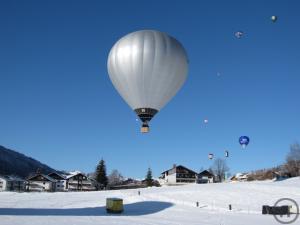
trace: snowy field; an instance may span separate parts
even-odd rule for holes
[[[260,182],[229,183],[217,184],[192,184],[183,186],[140,189],[142,195],[138,195],[138,189],[94,192],[44,193],[20,193],[0,192],[0,225],[58,225],[62,224],[67,225],[145,225],[272,225],[279,224],[271,215],[261,215],[262,205],[273,205],[279,198],[293,198],[299,205],[300,201],[300,178],[294,178],[283,181],[277,182],[268,181]],[[107,214],[105,208],[105,199],[108,197],[119,197],[124,199],[124,214],[116,215]],[[300,218],[292,224],[300,225]],[[232,206],[232,211],[227,210],[230,203]],[[195,207],[198,200],[200,207]]]

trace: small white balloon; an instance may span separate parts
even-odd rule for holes
[[[276,22],[277,20],[277,16],[271,16],[271,18],[272,22]]]
[[[237,31],[236,33],[235,31],[235,37],[239,39],[245,34],[241,31]]]

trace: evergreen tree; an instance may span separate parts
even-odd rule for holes
[[[153,182],[152,176],[152,172],[151,168],[148,168],[147,174],[146,175],[146,179],[145,179],[147,186],[152,186]]]
[[[101,159],[98,164],[96,169],[95,176],[96,181],[103,187],[106,187],[108,183],[108,178],[106,174],[106,170],[105,161],[102,159]]]

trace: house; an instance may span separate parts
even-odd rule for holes
[[[279,181],[287,179],[291,177],[291,174],[287,173],[288,172],[276,171],[278,172],[273,172],[273,180],[275,181]]]
[[[16,191],[20,192],[25,191],[25,180],[24,180],[19,177],[15,176],[10,176],[6,175],[4,176],[0,176],[0,191]]]
[[[108,189],[114,190],[121,189],[133,189],[146,187],[146,186],[142,181],[133,179],[131,178],[130,178],[123,180],[120,184],[116,185],[110,185],[109,184]]]
[[[96,188],[92,179],[88,178],[87,176],[80,172],[79,172],[66,176],[66,189],[68,189],[70,191],[92,191],[96,190]]]
[[[32,176],[27,179],[27,185],[26,189],[29,191],[49,191],[51,192],[56,191],[56,186],[57,180],[53,178],[43,174],[38,173]]]
[[[237,173],[237,174],[231,177],[230,180],[233,181],[241,181],[239,182],[243,181],[247,181],[248,179],[248,174],[246,173]]]
[[[67,191],[67,180],[65,175],[60,174],[56,172],[51,172],[53,173],[48,174],[48,176],[56,180],[56,186],[55,190],[58,191]]]
[[[179,184],[196,183],[197,177],[197,173],[181,165],[177,166],[174,164],[172,168],[161,173],[161,175],[159,178],[159,183],[162,185],[175,185]]]
[[[197,183],[212,183],[216,180],[213,178],[215,178],[214,174],[208,171],[208,170],[204,170],[198,174]]]

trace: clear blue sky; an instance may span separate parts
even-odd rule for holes
[[[144,177],[148,166],[152,168],[155,176],[175,163],[184,165],[195,170],[209,167],[212,163],[207,159],[208,152],[223,157],[225,149],[230,151],[230,156],[227,160],[232,173],[274,166],[283,162],[290,144],[300,139],[300,45],[299,14],[300,2],[295,0],[251,1],[142,1],[70,1],[13,1],[0,2],[0,144],[35,158],[57,169],[93,171],[101,156],[106,160],[108,171],[117,168],[125,177]],[[140,124],[135,120],[136,116],[116,92],[109,79],[106,64],[109,50],[118,39],[126,34],[141,29],[155,29],[166,32],[175,37],[182,43],[188,52],[190,63],[189,77],[181,90],[175,97],[151,122],[151,132],[146,135],[139,133]],[[250,136],[250,145],[243,151],[237,142],[240,135]],[[242,39],[235,39],[234,32],[240,30],[246,33]],[[269,18],[273,15],[278,15],[278,21],[273,24]],[[209,120],[208,124],[202,123],[205,118]]]

